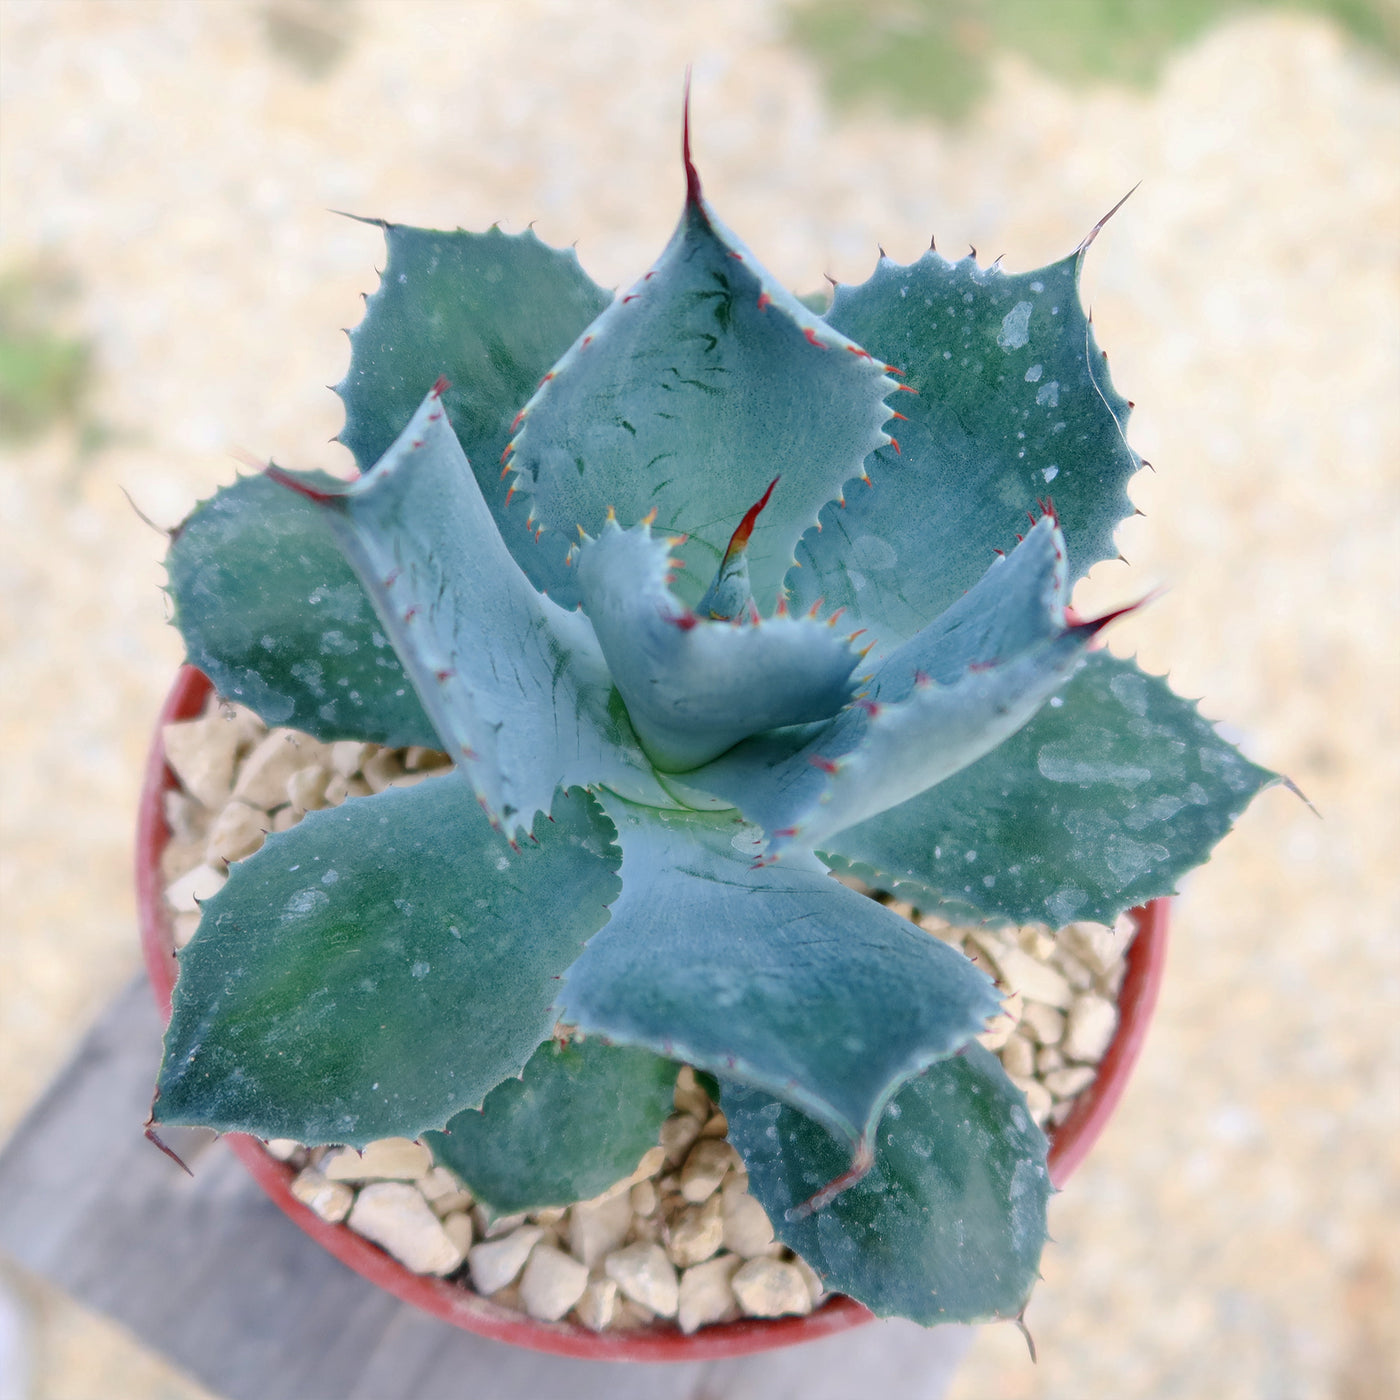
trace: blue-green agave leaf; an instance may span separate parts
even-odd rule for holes
[[[809,849],[832,834],[918,794],[977,760],[1022,726],[1077,668],[1099,623],[1066,626],[1064,618],[1064,549],[1053,519],[1045,517],[1008,559],[997,561],[970,592],[877,667],[859,701],[828,723],[757,736],[687,778],[687,783],[733,802],[769,832],[769,859],[796,845]]]
[[[1044,921],[1055,927],[1077,919],[1111,923],[1123,910],[1174,892],[1180,875],[1202,863],[1256,794],[1281,779],[1246,759],[1162,679],[1146,674],[1135,663],[1100,652],[1018,734],[947,782],[830,838],[822,848],[828,862],[929,908],[946,905],[950,914],[1021,922]]]
[[[448,752],[467,775],[489,812],[508,832],[532,826],[536,811],[549,812],[556,786],[603,781],[642,800],[667,802],[613,692],[611,681],[588,620],[537,592],[506,549],[436,393],[430,394],[396,442],[368,475],[319,500],[367,590]],[[284,475],[282,480],[300,490],[305,486]]]
[[[596,535],[610,506],[623,520],[636,521],[655,508],[658,529],[687,536],[677,591],[694,606],[725,555],[733,526],[780,473],[783,485],[753,532],[748,562],[760,611],[771,612],[798,539],[873,450],[889,440],[880,427],[890,415],[883,399],[895,387],[880,365],[773,282],[751,253],[713,214],[690,170],[690,192],[678,228],[654,269],[601,315],[569,350],[528,405],[509,460],[520,489],[530,493],[532,520],[573,538],[576,526]]]
[[[548,370],[612,299],[583,272],[573,249],[550,249],[531,232],[509,236],[496,227],[482,233],[430,230],[372,221],[384,230],[388,257],[378,290],[367,299],[364,319],[350,334],[352,363],[338,389],[347,417],[340,436],[365,472],[389,449],[439,375],[450,381],[442,400],[506,544],[535,586],[569,609],[577,604],[573,578],[563,563],[568,541],[559,535],[537,540],[521,504],[506,508],[507,485],[501,478],[500,461],[516,416]]]
[[[644,523],[624,531],[610,518],[596,539],[586,539],[579,550],[577,564],[584,608],[635,729],[654,762],[663,770],[680,772],[697,767],[748,736],[768,729],[825,718],[837,712],[851,696],[850,675],[859,658],[832,628],[811,618],[741,616],[733,621],[715,620],[690,610],[671,592],[666,579],[671,547]]]
[[[314,813],[231,868],[227,883],[203,908],[199,931],[182,953],[154,1115],[163,1122],[359,1146],[386,1135],[417,1136],[481,1102],[503,1079],[519,1074],[556,1022],[557,979],[601,922],[617,890],[611,832],[582,792],[559,801],[535,848],[505,853],[465,785],[445,775]]]
[[[911,636],[976,582],[996,549],[1007,549],[1040,498],[1051,495],[1074,556],[1071,584],[1097,560],[1115,556],[1114,531],[1132,509],[1125,484],[1142,463],[1123,438],[1130,405],[1113,388],[1077,293],[1082,251],[1058,263],[1018,276],[978,267],[973,258],[951,263],[932,251],[906,267],[884,258],[864,285],[837,288],[828,321],[904,372],[907,392],[891,400],[908,421],[890,424],[902,450],[881,449],[866,464],[872,488],[854,487],[843,508],[829,505],[798,548],[800,567],[787,576],[795,608],[824,596],[828,605],[849,607],[885,648]]]
[[[906,1083],[887,1109],[876,1133],[874,1166],[866,1176],[815,1213],[802,1215],[799,1208],[843,1167],[840,1150],[824,1130],[796,1110],[753,1089],[724,1083],[722,1101],[731,1139],[749,1172],[749,1188],[768,1212],[778,1238],[812,1266],[828,1289],[855,1298],[879,1316],[904,1316],[925,1325],[952,1322],[969,1323],[1019,1317],[1034,1285],[1046,1232],[1046,1204],[1051,1191],[1045,1138],[1028,1114],[1023,1094],[1012,1085],[995,1057],[975,1043]]]
[[[452,1168],[470,1187],[477,1200],[497,1215],[564,1205],[594,1197],[633,1171],[642,1155],[657,1142],[661,1124],[671,1114],[678,1064],[641,1049],[609,1046],[593,1039],[561,1045],[549,1040],[536,1051],[519,1079],[507,1079],[488,1095],[480,1110],[467,1110],[451,1119],[443,1132],[427,1135],[436,1160]]]
[[[357,576],[344,558],[334,533],[316,506],[260,475],[242,478],[199,505],[173,534],[166,562],[175,623],[184,637],[188,661],[209,675],[217,692],[255,710],[269,725],[297,727],[323,740],[354,739],[394,746],[437,746],[437,736]],[[332,491],[344,484],[320,472],[302,478],[312,490]]]
[[[755,868],[760,833],[727,815],[669,813],[629,804],[603,792],[600,799],[617,827],[623,852],[623,892],[607,923],[567,973],[560,1000],[565,1021],[618,1044],[638,1045],[755,1087],[799,1107],[841,1139],[846,1155],[861,1161],[884,1106],[905,1080],[978,1035],[1000,1003],[991,982],[959,953],[910,922],[831,879],[817,863]]]

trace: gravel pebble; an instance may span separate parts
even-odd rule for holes
[[[678,1310],[679,1286],[676,1270],[660,1245],[640,1242],[609,1254],[605,1263],[605,1272],[618,1286],[627,1297],[659,1316],[674,1317]]]
[[[242,762],[232,794],[252,806],[270,809],[286,802],[288,781],[296,771],[317,761],[326,748],[305,733],[285,728],[271,730]]]
[[[809,1313],[813,1305],[812,1295],[802,1274],[794,1265],[770,1258],[763,1257],[747,1260],[734,1275],[732,1281],[733,1290],[745,1312],[750,1316],[769,1317]]]
[[[187,792],[206,808],[215,808],[225,801],[232,787],[241,736],[239,727],[214,710],[195,720],[167,724],[161,729],[166,760]]]
[[[765,1254],[774,1243],[774,1232],[769,1218],[757,1199],[747,1193],[727,1192],[722,1197],[723,1221],[722,1243],[725,1248],[744,1259]]]
[[[608,1254],[621,1246],[626,1239],[633,1220],[630,1191],[574,1205],[570,1218],[571,1253],[591,1270]]]
[[[470,1212],[465,1210],[457,1210],[440,1216],[444,1232],[465,1257],[473,1244],[475,1234],[474,1225]]]
[[[679,1284],[677,1322],[682,1332],[690,1334],[702,1326],[719,1321],[737,1308],[737,1300],[732,1285],[732,1278],[743,1262],[734,1255],[726,1255],[699,1263],[685,1270]]]
[[[424,1197],[440,1216],[453,1212],[469,1210],[474,1203],[472,1195],[449,1168],[440,1165],[433,1167],[415,1182]]]
[[[680,1191],[685,1200],[694,1203],[705,1201],[720,1185],[729,1169],[739,1163],[737,1151],[724,1139],[702,1138],[697,1142],[686,1158],[680,1179]]]
[[[404,1138],[386,1138],[371,1142],[361,1152],[345,1147],[322,1163],[322,1169],[328,1178],[341,1181],[396,1180],[415,1180],[424,1176],[432,1167],[431,1151],[424,1144]]]
[[[678,1113],[687,1114],[704,1123],[713,1111],[713,1105],[706,1091],[701,1087],[691,1066],[683,1065],[678,1075],[674,1096],[674,1107]]]
[[[328,784],[333,775],[330,770],[319,764],[299,768],[291,774],[286,783],[286,796],[292,806],[304,812],[324,809],[328,804],[325,795]]]
[[[1055,1045],[1059,1043],[1064,1033],[1066,1018],[1064,1013],[1056,1008],[1039,1002],[1027,1000],[1022,1017],[1022,1027],[1029,1032],[1040,1045]]]
[[[1035,1071],[1036,1050],[1023,1034],[1019,1033],[1009,1037],[1001,1051],[1002,1066],[1012,1078],[1026,1078],[1031,1076]]]
[[[227,878],[225,872],[207,864],[202,864],[189,871],[167,887],[165,894],[167,902],[175,911],[183,913],[197,913],[200,904],[218,893]]]
[[[1018,947],[1000,941],[984,933],[979,932],[973,935],[976,941],[996,967],[1001,981],[1008,991],[1020,991],[1025,999],[1037,1001],[1060,1008],[1068,1008],[1073,1000],[1073,988],[1064,975],[1053,967],[1036,959]]]
[[[260,848],[271,825],[271,820],[266,811],[239,801],[232,801],[222,808],[211,823],[206,841],[205,854],[208,861],[234,862],[252,854]]]
[[[380,1181],[364,1186],[356,1196],[349,1218],[352,1228],[385,1249],[413,1272],[438,1275],[449,1274],[462,1264],[463,1254],[416,1188],[400,1181]]]
[[[377,751],[377,746],[356,741],[337,741],[330,746],[329,766],[334,774],[346,780],[352,778],[359,772],[364,761]]]
[[[1070,1009],[1062,1045],[1065,1056],[1074,1061],[1096,1063],[1103,1056],[1112,1040],[1118,1024],[1118,1014],[1116,1004],[1097,994],[1086,994],[1077,998]]]
[[[523,1267],[531,1251],[543,1235],[542,1228],[534,1226],[522,1226],[512,1233],[499,1239],[476,1244],[468,1250],[467,1257],[473,1284],[477,1291],[488,1296],[513,1282]]]
[[[721,1196],[712,1193],[704,1203],[688,1207],[672,1223],[666,1245],[667,1255],[678,1268],[690,1267],[710,1258],[721,1248],[724,1236],[724,1222]]]
[[[701,1119],[690,1114],[674,1114],[663,1123],[660,1132],[660,1143],[670,1164],[678,1165],[685,1159],[691,1147],[699,1137],[703,1126]]]
[[[1063,1099],[1075,1096],[1084,1091],[1093,1082],[1097,1075],[1097,1067],[1080,1065],[1056,1069],[1044,1075],[1044,1086],[1056,1099]]]
[[[329,1181],[323,1174],[312,1167],[307,1167],[292,1180],[290,1192],[294,1198],[306,1206],[322,1219],[333,1224],[345,1219],[350,1212],[355,1200],[355,1194],[350,1187],[343,1183]]]
[[[520,1295],[527,1313],[538,1320],[558,1321],[581,1299],[589,1280],[589,1270],[581,1263],[555,1247],[540,1243],[531,1251],[519,1284]]]
[[[605,1330],[612,1324],[617,1311],[618,1289],[616,1282],[609,1278],[591,1280],[575,1306],[575,1314],[582,1325],[596,1332]]]

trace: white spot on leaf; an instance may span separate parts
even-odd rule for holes
[[[1029,321],[1034,305],[1029,301],[1020,301],[1003,318],[1001,330],[997,337],[997,343],[1006,352],[1024,347],[1029,339]]]

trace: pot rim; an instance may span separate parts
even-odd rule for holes
[[[871,1321],[875,1315],[851,1298],[834,1294],[808,1316],[743,1320],[711,1325],[687,1336],[672,1324],[600,1333],[569,1322],[539,1322],[496,1304],[469,1289],[436,1277],[415,1274],[346,1225],[327,1223],[290,1194],[295,1169],[268,1154],[259,1138],[230,1132],[225,1141],[273,1202],[316,1242],[371,1283],[449,1323],[479,1335],[537,1351],[604,1361],[691,1361],[732,1357],[813,1340]],[[1119,1023],[1094,1081],[1062,1124],[1050,1130],[1049,1170],[1054,1186],[1061,1189],[1098,1139],[1121,1098],[1144,1043],[1165,969],[1170,899],[1163,896],[1132,912],[1139,928],[1127,954],[1127,969],[1118,997]],[[162,733],[165,724],[198,716],[213,685],[196,666],[182,666],[161,709],[146,764],[138,813],[135,878],[143,956],[159,1009],[168,1022],[177,967],[173,924],[164,903],[160,856],[170,837],[162,799],[177,782],[165,759]]]

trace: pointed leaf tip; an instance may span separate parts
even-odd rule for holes
[[[276,483],[319,505],[333,505],[341,499],[337,493],[321,490],[313,486],[306,480],[269,463],[263,469],[263,474]]]
[[[702,192],[700,180],[692,157],[691,134],[691,91],[692,69],[687,65],[684,86],[683,107],[682,154],[687,186],[686,197],[687,204],[699,208],[702,200]]]

